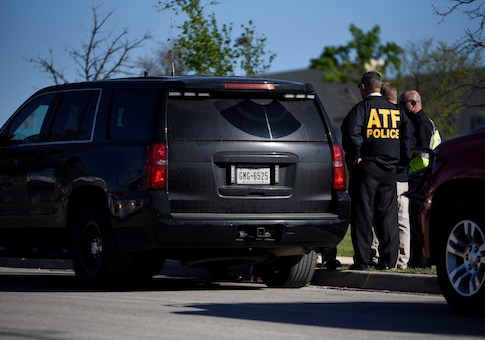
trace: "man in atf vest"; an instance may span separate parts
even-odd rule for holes
[[[400,97],[399,104],[408,116],[413,124],[415,131],[413,137],[413,146],[434,149],[438,146],[441,141],[440,135],[433,122],[428,117],[422,108],[422,103],[420,95],[416,90],[410,90],[404,92]],[[419,210],[422,202],[413,199],[411,202],[411,255],[409,263],[409,267],[416,268],[422,268],[426,266],[422,253],[419,235]],[[413,172],[429,166],[429,158],[428,154],[422,153],[413,153],[409,166],[409,172]],[[415,189],[419,181],[419,178],[409,178],[409,189]],[[423,193],[426,188],[422,188]]]
[[[350,175],[349,192],[352,201],[351,208],[351,233],[354,250],[354,262],[349,269],[358,270],[366,270],[371,262],[371,245],[373,237],[372,226],[374,226],[379,242],[379,259],[378,268],[383,269],[391,269],[395,267],[397,259],[399,244],[399,237],[396,190],[396,172],[398,167],[408,164],[412,133],[412,125],[406,115],[394,104],[381,95],[382,78],[378,72],[367,72],[362,77],[359,87],[363,100],[353,107],[346,116],[341,126],[343,147],[346,153],[345,158]]]

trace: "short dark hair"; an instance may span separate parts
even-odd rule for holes
[[[378,88],[380,89],[382,84],[382,80],[381,76],[378,72],[372,71],[364,73],[361,79],[361,84],[365,84],[363,85],[368,89],[374,89]]]

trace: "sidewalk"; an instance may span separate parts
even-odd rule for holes
[[[324,268],[317,268],[310,285],[345,288],[392,291],[416,293],[437,294],[441,294],[437,279],[434,275],[413,274],[401,273],[390,271],[371,271],[338,270],[329,271]],[[50,270],[59,270],[72,269],[72,261],[66,260],[13,259],[0,258],[0,267],[29,268],[40,268]],[[160,273],[161,276],[185,278],[205,277],[210,275],[208,269],[187,267],[182,265],[177,261],[167,261],[164,267]],[[352,264],[352,259],[345,257],[336,258],[344,265],[348,265]],[[237,273],[246,268],[244,266],[231,268],[231,272]]]
[[[379,290],[433,294],[442,294],[439,287],[437,277],[434,275],[414,274],[402,273],[391,271],[373,271],[339,270],[329,271],[323,268],[317,268],[311,282],[312,285],[373,290]],[[344,265],[349,265],[353,263],[352,258],[344,257],[336,257]]]

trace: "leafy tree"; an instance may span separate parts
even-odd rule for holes
[[[234,45],[235,53],[236,57],[240,59],[240,65],[241,69],[246,71],[246,76],[256,76],[265,73],[269,68],[271,63],[277,55],[273,53],[265,51],[266,38],[264,36],[260,38],[256,38],[256,30],[251,19],[249,22],[249,27],[241,25],[243,32],[237,40],[237,44]],[[266,63],[266,55],[268,60]]]
[[[81,48],[77,49],[66,45],[65,51],[72,57],[77,68],[76,76],[86,81],[100,80],[109,78],[119,74],[129,75],[131,70],[138,65],[130,63],[130,55],[133,50],[142,46],[142,43],[152,38],[152,35],[148,32],[141,38],[132,40],[128,39],[128,31],[125,27],[120,33],[116,33],[112,30],[103,35],[103,30],[108,20],[114,12],[112,9],[107,15],[101,16],[98,13],[100,5],[92,7],[93,17],[93,22],[89,34],[89,40],[86,42],[81,42]],[[35,58],[29,58],[28,61],[36,64],[41,70],[50,74],[56,84],[65,83],[69,82],[64,73],[64,69],[54,63],[54,57],[52,48],[48,48],[50,56],[46,58],[39,56]]]
[[[264,73],[269,67],[276,54],[265,51],[266,37],[257,37],[254,25],[250,21],[248,27],[241,25],[243,32],[237,40],[232,39],[233,24],[224,24],[219,28],[214,13],[210,13],[206,18],[204,11],[207,5],[202,5],[200,0],[169,0],[167,1],[159,1],[159,7],[163,10],[173,9],[177,15],[181,12],[186,14],[188,18],[179,28],[181,32],[180,36],[173,41],[178,57],[190,72],[213,75],[233,75],[237,66],[246,72],[247,77]],[[211,1],[208,5],[216,5],[217,1]]]
[[[473,82],[477,75],[476,66],[482,63],[480,53],[469,53],[463,50],[459,51],[451,49],[445,42],[438,42],[437,48],[429,50],[429,46],[434,46],[433,39],[428,39],[415,42],[409,42],[406,46],[406,51],[403,57],[402,70],[404,75],[404,88],[410,88],[415,89],[420,93],[425,111],[434,121],[444,139],[450,138],[456,135],[456,114],[468,106],[470,92],[466,84]]]
[[[377,24],[369,32],[364,32],[356,26],[352,24],[349,29],[354,38],[345,45],[339,46],[326,46],[321,56],[317,59],[312,59],[310,67],[323,70],[323,79],[328,82],[337,81],[344,84],[351,83],[355,84],[359,82],[363,73],[372,70],[378,71],[384,78],[388,75],[400,75],[400,57],[402,50],[399,46],[394,43],[390,43],[382,44],[379,36],[380,32],[380,28]]]

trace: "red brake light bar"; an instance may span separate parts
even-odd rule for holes
[[[259,89],[274,90],[275,86],[275,84],[263,84],[243,83],[224,83],[225,88],[230,88],[249,89]]]
[[[166,144],[161,143],[150,144],[147,148],[146,165],[146,189],[166,189],[167,171],[167,162],[168,161]]]
[[[342,148],[337,143],[332,146],[332,159],[333,165],[332,163],[333,175],[333,182],[332,186],[334,190],[346,190],[346,175],[344,162],[344,158]]]

